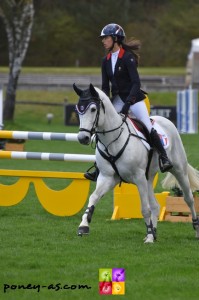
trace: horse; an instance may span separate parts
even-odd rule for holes
[[[152,155],[149,163],[149,151],[137,134],[130,118],[121,114],[117,113],[108,96],[100,89],[90,84],[88,89],[82,90],[74,84],[73,86],[74,90],[79,97],[76,107],[80,122],[78,136],[78,141],[85,146],[90,144],[94,135],[96,138],[96,162],[99,172],[94,192],[90,195],[87,207],[82,217],[77,234],[81,236],[89,234],[89,228],[95,207],[101,198],[118,184],[122,182],[131,183],[136,185],[139,192],[141,203],[141,210],[146,227],[146,235],[144,238],[144,243],[153,243],[157,238],[157,226],[160,208],[154,194],[153,185],[153,181],[155,176],[159,170],[159,156],[156,150],[152,148]],[[170,169],[162,183],[166,187],[178,183],[184,195],[184,198],[191,212],[192,216],[193,227],[196,233],[196,238],[199,238],[199,219],[197,216],[194,205],[193,191],[199,189],[199,171],[191,166],[188,162],[184,148],[179,134],[174,124],[169,120],[161,116],[152,116],[151,119],[159,125],[165,132],[169,141],[169,146],[167,149],[167,154],[174,167]]]

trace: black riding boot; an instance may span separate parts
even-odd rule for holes
[[[94,166],[93,166],[89,169],[87,171],[84,175],[85,178],[92,181],[97,181],[97,178],[99,174],[99,170],[96,164],[94,164]],[[95,167],[95,170],[92,172],[88,172],[94,167]]]
[[[150,134],[152,144],[156,149],[159,154],[159,164],[161,172],[163,173],[171,169],[173,166],[169,159],[168,160],[167,154],[162,144],[158,134],[156,130],[153,127]]]

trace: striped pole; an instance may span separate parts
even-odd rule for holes
[[[46,132],[37,132],[19,131],[9,131],[3,130],[1,131],[0,132],[0,138],[3,139],[14,139],[33,140],[48,140],[67,141],[78,141],[77,136],[79,134],[75,133],[64,133]]]
[[[77,154],[73,154],[55,153],[35,152],[12,151],[11,151],[0,151],[0,159],[7,159],[26,160],[38,160],[57,161],[65,161],[84,162],[95,162],[95,155]]]

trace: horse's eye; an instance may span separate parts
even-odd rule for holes
[[[94,108],[93,106],[91,109],[91,112],[95,112],[96,110],[95,106]]]

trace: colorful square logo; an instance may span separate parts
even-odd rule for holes
[[[112,269],[99,269],[99,281],[102,282],[111,282],[112,280]]]
[[[115,295],[124,295],[125,293],[125,282],[112,282],[112,294]]]
[[[124,282],[125,280],[125,269],[121,268],[116,268],[112,269],[112,281],[120,282]]]
[[[115,295],[124,295],[125,293],[125,269],[123,268],[111,268],[113,269],[107,268],[108,269],[104,268],[103,269],[99,269],[99,294],[102,295],[106,295],[110,294]]]

